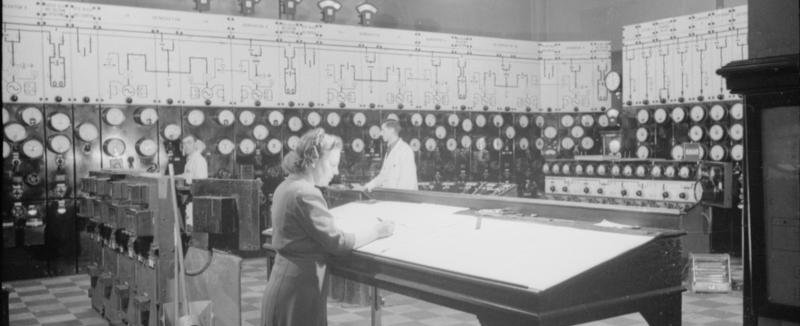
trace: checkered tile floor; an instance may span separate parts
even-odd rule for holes
[[[86,292],[90,285],[88,275],[75,275],[62,277],[11,282],[2,285],[12,289],[9,299],[9,309],[11,325],[108,325],[90,306],[90,300]],[[446,326],[480,325],[473,315],[446,308],[393,293],[382,292],[386,303],[383,312],[383,325],[392,326],[430,325]],[[742,304],[741,291],[718,295],[685,293],[683,297],[683,325],[705,325],[714,326],[742,324]],[[266,278],[265,272],[266,264],[265,259],[249,259],[244,261],[242,284],[242,298],[243,326],[258,326],[261,294],[265,286]],[[346,326],[369,325],[370,312],[368,308],[329,302],[328,308],[329,326]],[[615,326],[646,325],[644,319],[637,313],[586,324],[594,326]]]

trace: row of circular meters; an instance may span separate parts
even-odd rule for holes
[[[647,124],[652,121],[658,124],[662,124],[668,122],[668,118],[675,123],[682,123],[687,121],[687,115],[689,120],[698,123],[710,118],[711,121],[720,122],[729,115],[732,120],[742,120],[744,115],[743,105],[740,103],[736,103],[731,106],[729,110],[722,104],[716,104],[707,109],[704,105],[694,105],[688,111],[685,107],[679,106],[672,108],[668,113],[668,108],[656,108],[651,114],[650,109],[644,108],[637,111],[636,116],[636,121],[640,124]]]
[[[544,175],[585,176],[611,177],[666,178],[689,179],[693,178],[693,168],[688,165],[677,166],[673,164],[656,164],[651,166],[643,164],[595,163],[571,163],[545,162],[542,167],[542,171]]]

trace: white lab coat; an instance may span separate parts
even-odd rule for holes
[[[386,156],[378,176],[365,185],[369,188],[378,187],[411,190],[418,190],[417,179],[417,171],[414,157],[414,153],[410,146],[401,139],[397,141]]]
[[[208,178],[208,171],[207,162],[200,151],[195,151],[188,156],[187,159],[182,176],[186,179],[187,184],[191,184],[192,179],[204,179]],[[190,226],[193,225],[193,206],[191,202],[186,205],[186,224]]]

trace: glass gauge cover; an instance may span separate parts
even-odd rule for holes
[[[71,124],[71,120],[67,114],[60,112],[51,115],[49,119],[49,123],[51,128],[56,131],[60,132],[64,131],[69,128]]]
[[[542,170],[543,174],[547,174],[550,173],[550,165],[548,163],[544,163],[542,166]]]
[[[235,120],[235,116],[233,112],[229,110],[225,109],[225,110],[220,111],[218,115],[217,116],[217,120],[220,125],[224,126],[228,126],[234,123]]]
[[[239,117],[239,122],[244,126],[248,126],[252,125],[255,121],[255,115],[252,111],[248,110],[245,110],[240,112]]]
[[[637,165],[635,172],[636,176],[642,178],[646,176],[647,175],[647,171],[645,166],[639,165],[638,167]]]
[[[266,126],[262,124],[259,124],[254,127],[253,132],[253,137],[257,140],[262,140],[266,139],[269,135],[269,130]]]
[[[574,169],[575,174],[578,175],[583,175],[584,171],[584,169],[582,165],[581,164],[577,164]]]
[[[714,161],[720,161],[724,160],[727,154],[726,150],[723,146],[719,145],[715,145],[710,148],[709,154],[710,158]]]
[[[585,150],[590,150],[594,147],[595,143],[594,139],[590,137],[586,136],[588,137],[583,137],[581,140],[581,147]]]
[[[686,118],[686,112],[684,108],[682,107],[674,107],[671,113],[671,118],[675,123],[679,123],[683,122]]]
[[[24,155],[32,159],[37,159],[42,157],[44,153],[44,146],[39,140],[35,139],[29,139],[23,143],[22,147],[22,151]]]
[[[311,127],[317,127],[321,123],[321,119],[322,119],[319,113],[315,112],[311,112],[307,115],[306,119],[308,123]]]
[[[535,125],[540,128],[542,128],[543,127],[545,123],[545,118],[542,116],[540,115],[535,117]]]
[[[520,115],[518,118],[518,126],[523,129],[528,127],[530,123],[529,119],[527,115]]]
[[[650,172],[651,176],[657,178],[661,177],[662,173],[662,167],[658,165],[657,165],[653,167]]]
[[[475,125],[480,128],[483,128],[486,124],[487,123],[485,115],[479,114],[475,116]]]
[[[449,138],[446,142],[446,147],[448,151],[454,151],[457,149],[458,145],[457,141],[453,138]]]
[[[731,139],[737,141],[743,139],[744,134],[744,129],[742,124],[737,123],[730,126],[729,132]]]
[[[477,150],[481,150],[481,151],[486,149],[486,140],[484,137],[479,137],[475,143],[475,146]]]
[[[179,125],[171,123],[164,127],[164,136],[167,140],[174,141],[179,139],[182,133],[181,128]]]
[[[725,135],[725,130],[721,125],[717,124],[715,124],[708,130],[709,136],[712,140],[717,141],[721,140]]]
[[[299,117],[295,116],[293,116],[289,118],[288,123],[289,130],[292,132],[297,132],[301,130],[303,125],[302,121]]]
[[[18,142],[23,140],[28,137],[27,130],[24,126],[18,123],[10,123],[4,126],[4,134],[6,139],[12,142]]]
[[[146,107],[148,108],[142,108],[137,111],[135,115],[135,119],[139,124],[146,125],[151,125],[155,124],[158,120],[158,114],[155,108]]]
[[[639,127],[636,132],[636,137],[637,141],[642,142],[643,142],[647,141],[649,134],[647,128],[643,127]]]
[[[597,167],[597,174],[601,176],[605,176],[607,173],[607,166],[602,164]]]
[[[544,130],[544,136],[549,139],[554,139],[557,135],[557,130],[555,127],[551,126],[547,126]]]
[[[676,174],[676,168],[673,166],[667,166],[664,170],[664,176],[670,178],[674,178]]]
[[[654,111],[653,117],[655,122],[659,124],[666,122],[668,114],[667,113],[666,109],[663,108],[659,108]]]
[[[514,127],[513,126],[509,126],[505,128],[505,135],[508,139],[512,139],[515,138],[516,134],[516,131]]]
[[[730,111],[731,118],[736,119],[734,120],[739,120],[743,119],[744,112],[743,109],[743,104],[741,103],[736,103],[731,106]]]
[[[381,129],[380,127],[376,125],[371,125],[368,131],[368,133],[371,139],[377,139],[381,137]]]
[[[11,145],[8,142],[4,141],[3,142],[3,158],[5,159],[9,157],[11,153],[12,149]]]
[[[442,126],[437,126],[434,133],[437,139],[443,139],[446,137],[447,131],[446,133],[446,128]]]
[[[110,108],[105,111],[104,115],[104,119],[107,124],[114,126],[118,126],[122,124],[126,119],[124,112],[118,108]]]
[[[630,165],[625,165],[622,170],[622,174],[627,177],[631,177],[633,174],[633,167]]]
[[[619,176],[621,173],[621,168],[619,165],[615,164],[614,163],[611,167],[611,175],[614,176]]]
[[[423,119],[422,115],[418,113],[414,113],[410,118],[410,119],[412,126],[418,127],[422,125],[423,121]]]
[[[409,143],[409,145],[412,149],[415,152],[419,152],[419,151],[421,147],[421,142],[416,138],[412,138]]]
[[[689,167],[685,166],[683,166],[678,169],[678,176],[683,179],[689,179],[691,175],[691,171]]]
[[[359,138],[355,138],[351,143],[351,147],[353,151],[357,153],[361,153],[362,152],[364,148],[364,144],[362,140]]]
[[[698,125],[693,125],[689,130],[688,135],[691,140],[696,142],[702,140],[705,135],[705,131],[702,127]]]
[[[670,154],[672,159],[678,161],[680,161],[684,159],[684,149],[682,145],[676,145],[672,147]]]
[[[581,125],[586,128],[590,128],[594,125],[595,121],[594,117],[592,115],[588,114],[585,114],[581,116]]]
[[[501,138],[498,137],[493,139],[492,144],[493,148],[495,151],[499,151],[503,149],[504,143]]]
[[[10,118],[9,116],[10,116],[9,112],[6,108],[2,108],[2,124],[4,124],[8,122]]]
[[[560,121],[562,126],[566,128],[569,128],[573,126],[574,124],[574,117],[571,115],[565,115],[561,117]]]
[[[239,149],[241,153],[245,155],[249,155],[253,153],[254,152],[256,147],[256,144],[252,139],[246,138],[242,140],[241,140],[239,144]]]
[[[326,120],[329,126],[333,127],[337,127],[339,124],[341,119],[339,114],[335,112],[334,112],[327,114]]]
[[[448,117],[448,125],[452,127],[457,127],[460,121],[460,119],[457,114],[450,114]]]
[[[544,148],[545,144],[545,143],[544,139],[540,138],[537,138],[534,143],[535,147],[539,150],[541,150]]]
[[[726,111],[724,106],[720,104],[715,104],[717,105],[712,106],[710,110],[709,111],[709,117],[714,121],[718,121],[723,120],[726,114]]]
[[[731,158],[736,161],[742,161],[744,156],[744,152],[743,145],[741,144],[735,144],[731,149]]]
[[[642,145],[637,148],[637,150],[636,154],[638,158],[643,159],[647,159],[650,155],[650,150],[648,146],[646,146]]]
[[[697,105],[691,108],[690,112],[690,116],[691,120],[695,122],[699,122],[705,119],[706,117],[706,110],[703,106]]]
[[[360,127],[364,126],[366,122],[366,118],[365,114],[361,112],[356,112],[358,113],[355,113],[352,119],[353,122],[355,126]]]
[[[431,114],[427,114],[425,117],[424,121],[427,127],[432,127],[436,125],[436,119],[435,115]]]
[[[530,145],[528,139],[526,138],[521,138],[518,143],[518,145],[521,150],[525,150],[529,149]]]
[[[573,138],[580,138],[584,136],[585,132],[584,128],[581,126],[577,126],[576,124],[570,131],[570,133]]]
[[[389,113],[386,117],[386,120],[389,120],[400,121],[400,120],[397,114],[393,113]]]
[[[561,169],[562,174],[566,175],[570,174],[571,170],[571,166],[568,164],[564,164]]]
[[[566,137],[561,140],[561,144],[562,148],[567,149],[565,150],[570,150],[574,147],[575,143],[573,138],[567,137]]]
[[[464,119],[462,122],[462,129],[464,132],[468,132],[472,131],[473,127],[473,124],[471,120],[469,119]]]
[[[553,174],[560,174],[561,172],[561,168],[560,164],[556,163],[553,163],[550,169]]]
[[[595,166],[591,164],[588,164],[585,169],[586,174],[591,176],[595,174]]]
[[[205,115],[202,111],[198,109],[193,109],[195,110],[190,111],[187,116],[187,120],[191,126],[197,127],[203,124],[205,119]]]
[[[267,142],[267,148],[268,152],[274,155],[280,153],[283,149],[283,145],[281,141],[277,139],[273,138]]]
[[[649,122],[650,118],[650,114],[649,110],[645,109],[640,109],[637,113],[636,118],[638,123],[641,124],[645,124]]]
[[[54,152],[59,154],[63,154],[70,150],[72,146],[71,141],[67,136],[60,134],[50,137],[49,142],[50,149]]]
[[[620,140],[616,139],[612,139],[614,140],[609,141],[608,145],[609,149],[610,152],[615,154],[620,152],[621,148],[621,144]]]
[[[232,153],[236,146],[235,145],[232,141],[226,138],[220,140],[217,144],[217,149],[221,155],[228,155]]]
[[[297,136],[290,136],[287,140],[287,146],[290,150],[294,150],[297,146],[300,140],[301,139]],[[363,141],[362,143],[362,149],[363,147]]]
[[[145,157],[151,157],[156,154],[158,150],[158,146],[156,142],[151,139],[143,138],[138,141],[136,145],[136,149],[138,154]]]
[[[498,115],[494,115],[492,119],[493,125],[498,128],[502,126],[504,123],[504,119],[502,115],[496,114]]]
[[[605,115],[600,115],[597,122],[598,124],[601,128],[605,128],[609,126],[610,124],[610,122],[607,116]]]
[[[425,142],[425,147],[427,151],[431,152],[437,149],[437,144],[435,140],[431,138],[427,138]]]
[[[472,139],[470,136],[466,135],[463,135],[461,139],[461,147],[465,149],[469,149],[471,147],[472,143]]]
[[[278,111],[271,111],[268,115],[268,122],[277,127],[278,126],[282,125],[284,120],[284,115],[282,112]],[[329,118],[329,123],[331,118],[329,114],[328,120]],[[336,126],[334,125],[330,124],[332,125],[330,126]],[[334,114],[336,113],[331,113]]]
[[[22,110],[20,116],[24,123],[28,124],[29,126],[33,126],[37,125],[42,122],[43,118],[42,112],[39,108],[30,106]],[[118,112],[122,113],[121,111]],[[124,113],[123,118],[124,120]]]
[[[103,146],[104,151],[109,155],[113,157],[118,157],[125,153],[126,149],[126,146],[124,141],[118,138],[110,138],[105,140]]]

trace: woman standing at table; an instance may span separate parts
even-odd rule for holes
[[[326,274],[326,256],[330,254],[343,254],[378,239],[391,235],[394,227],[390,222],[376,221],[375,225],[363,234],[345,233],[336,228],[321,192],[314,186],[326,186],[338,172],[342,146],[340,137],[327,134],[319,127],[304,134],[293,151],[284,158],[282,167],[289,175],[275,190],[271,212],[274,232],[272,244],[277,252],[276,260],[262,300],[262,326],[310,326],[327,325],[326,297],[327,293]]]

